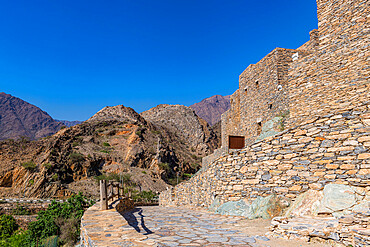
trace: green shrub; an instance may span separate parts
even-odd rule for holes
[[[109,151],[105,150],[100,150],[100,152],[109,154]]]
[[[34,180],[32,179],[30,180],[29,181],[29,186],[32,186],[34,184]]]
[[[193,159],[197,159],[200,158],[196,155],[192,154],[191,156]]]
[[[79,153],[75,152],[74,152],[69,155],[69,159],[74,163],[76,163],[84,161],[85,159],[83,155]]]
[[[106,142],[105,143],[104,141],[103,146],[107,147],[110,147],[110,144]]]
[[[46,163],[42,165],[48,170],[52,168],[52,164],[50,163]]]
[[[170,171],[170,165],[167,163],[159,163],[158,165],[160,169],[165,171],[168,172]]]
[[[35,171],[37,167],[37,165],[32,161],[27,161],[29,162],[25,162],[21,164],[23,167],[29,171]]]
[[[13,216],[4,214],[0,216],[0,239],[3,240],[12,236],[18,228],[16,221]]]
[[[168,179],[168,183],[172,185],[173,186],[175,186],[183,181],[184,180],[180,177],[176,178],[170,178]]]
[[[0,247],[26,247],[35,246],[31,241],[30,236],[27,231],[18,231],[8,238],[4,239],[0,239]]]
[[[156,196],[156,194],[154,192],[150,191],[140,191],[142,192],[133,191],[132,196],[131,194],[131,199],[136,202],[146,201],[147,202],[153,201]]]
[[[122,174],[121,177],[123,184],[135,186],[137,185],[132,181],[131,176],[130,174],[126,173],[127,174]]]
[[[162,132],[156,130],[150,131],[154,134],[158,135]]]
[[[146,171],[142,171],[143,174],[147,174],[147,172]]]
[[[27,208],[26,208],[23,206],[17,205],[15,209],[12,210],[12,215],[30,215],[31,213],[31,211]]]
[[[61,232],[60,237],[61,242],[67,244],[67,246],[74,246],[74,245],[77,241],[79,237],[79,220],[75,218],[71,218],[65,219],[61,217],[57,219],[56,218],[56,223],[59,227]]]
[[[138,137],[139,135],[140,139],[143,135],[143,131],[141,130],[139,130],[135,132]]]
[[[80,193],[71,197],[65,202],[62,203],[54,201],[49,205],[47,209],[39,212],[37,217],[37,221],[29,223],[28,230],[31,239],[34,243],[40,240],[45,240],[50,237],[60,235],[62,244],[66,244],[76,240],[75,236],[79,236],[80,232],[80,221],[85,209],[92,205],[92,201],[88,200]],[[66,235],[69,235],[62,239],[63,234],[65,234],[66,228],[67,226],[70,230],[69,231],[73,231],[72,237],[70,237],[70,232]]]
[[[72,146],[75,147],[81,144],[79,144],[79,143],[75,141],[75,142],[72,143]]]
[[[136,183],[133,182],[131,178],[131,175],[127,173],[123,173],[119,174],[115,173],[109,173],[107,174],[103,174],[95,177],[95,179],[99,181],[100,180],[114,181],[121,182],[122,180],[123,184],[124,184],[128,186],[136,186]]]
[[[194,163],[190,165],[192,169],[197,170],[198,170],[200,166],[198,163]]]
[[[53,174],[51,178],[52,178],[53,181],[57,181],[59,177],[58,174]]]

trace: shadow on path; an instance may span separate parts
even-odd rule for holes
[[[142,214],[143,212],[142,208],[136,208],[134,209],[126,212],[122,214],[122,215],[128,223],[131,226],[138,232],[139,232],[140,234],[141,230],[139,226],[138,218],[133,214],[137,213],[140,217],[140,221],[141,228],[145,231],[144,235],[148,235],[154,233],[149,229],[145,226],[144,216],[145,217],[147,217]]]

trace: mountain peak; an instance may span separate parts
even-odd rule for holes
[[[87,121],[91,122],[92,121],[104,121],[115,120],[120,121],[137,122],[146,123],[145,119],[138,114],[135,110],[129,107],[126,107],[122,105],[118,105],[116,106],[107,106],[102,109],[95,114],[89,119]]]
[[[230,107],[230,95],[226,96],[216,95],[213,96],[208,98],[203,99],[200,103],[196,103],[190,106],[196,113],[197,115],[207,121],[211,126],[215,124],[220,121],[222,113],[226,112]]]
[[[49,115],[44,111],[37,107],[29,103],[11,95],[0,91],[0,140],[9,139],[17,139],[22,136],[27,137],[31,139],[37,139],[43,137],[48,136],[58,131],[63,124],[56,121]]]

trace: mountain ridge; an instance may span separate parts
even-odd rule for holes
[[[212,126],[221,120],[221,115],[230,108],[230,95],[226,96],[216,95],[214,95],[190,106],[196,113],[199,117],[203,118],[208,123]]]
[[[26,137],[33,140],[48,136],[58,131],[63,125],[63,124],[54,120],[49,114],[38,107],[12,95],[0,92],[0,140],[9,139],[18,139],[22,137]]]
[[[60,130],[52,136],[34,141],[24,140],[6,140],[0,142],[0,195],[4,196],[53,197],[66,197],[79,191],[96,198],[97,185],[94,177],[104,174],[115,174],[124,173],[130,175],[132,180],[144,190],[163,191],[168,185],[189,177],[189,174],[193,174],[200,168],[201,158],[211,153],[217,146],[217,138],[207,123],[196,115],[191,108],[179,105],[159,107],[140,115],[131,108],[119,105],[104,108],[95,114],[88,120],[78,125]],[[197,145],[190,145],[194,136],[200,136]],[[176,121],[173,125],[169,125],[171,121]],[[189,135],[194,131],[195,135]],[[32,184],[27,183],[32,180]]]

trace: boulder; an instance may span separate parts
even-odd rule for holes
[[[355,205],[357,201],[356,191],[350,186],[341,184],[329,184],[324,187],[323,194],[324,194],[318,213],[331,213],[344,210],[349,208]]]
[[[248,218],[251,219],[262,218],[267,219],[280,215],[282,211],[282,206],[279,199],[276,195],[269,195],[271,196],[263,197],[257,197],[252,203],[250,207],[250,209],[247,215],[244,215]]]
[[[263,127],[262,125],[262,130],[260,135],[257,137],[256,141],[259,141],[271,136],[275,135],[282,131],[282,126],[283,117],[274,117],[274,118],[264,123]]]
[[[245,216],[249,214],[249,210],[250,206],[249,203],[242,199],[238,201],[233,201],[227,202],[218,207],[215,211],[215,213],[223,215],[241,216]]]
[[[209,207],[209,209],[208,207],[209,211],[215,212],[216,211],[218,207],[220,207],[221,204],[219,198],[216,197]]]
[[[281,202],[279,198],[275,195],[271,195],[266,197],[258,197],[250,204],[245,200],[242,199],[238,201],[233,201],[227,202],[218,207],[215,211],[215,213],[223,215],[242,216],[247,217],[245,218],[252,219],[261,218],[268,219],[280,215],[282,212],[283,207]]]
[[[284,215],[284,217],[305,216],[311,215],[316,216],[317,216],[320,203],[323,197],[323,193],[319,191],[315,190],[309,190],[297,197],[291,205],[289,206]]]

